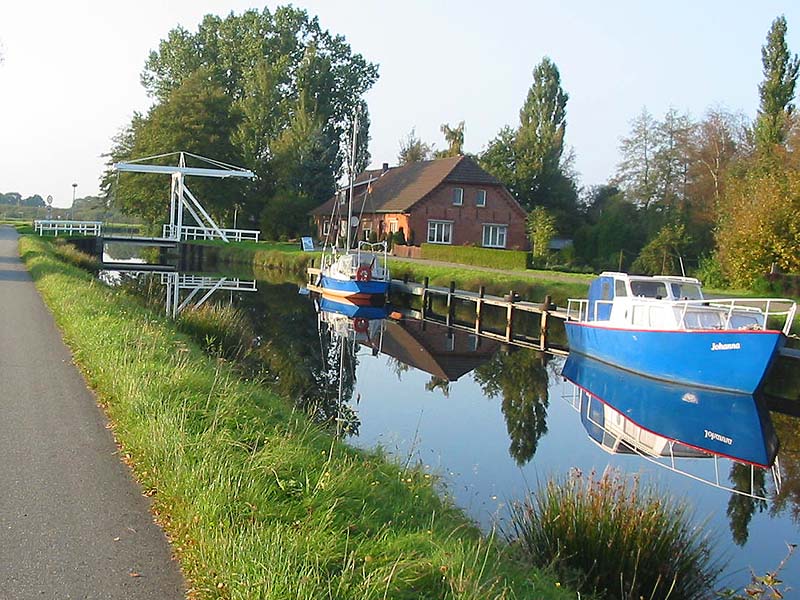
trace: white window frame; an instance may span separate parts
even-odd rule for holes
[[[487,192],[485,189],[478,189],[476,197],[476,207],[486,207]]]
[[[324,236],[328,236],[330,232],[331,221],[327,219],[323,219],[322,228],[322,235]]]
[[[452,245],[453,235],[453,221],[447,220],[429,220],[427,223],[427,233],[426,237],[428,243],[450,245]],[[433,226],[433,236],[431,235]],[[445,235],[445,231],[447,231],[447,235]]]
[[[455,206],[463,206],[464,188],[459,187],[455,187],[453,190],[453,195],[452,204]]]
[[[399,227],[399,223],[397,219],[389,219],[388,223],[389,227],[389,232],[393,234],[398,232]]]
[[[363,233],[363,237],[364,241],[369,241],[369,238],[372,233],[372,226],[373,224],[371,219],[363,219],[361,225]]]
[[[488,223],[484,223],[482,226],[482,246],[489,248],[506,248],[508,241],[508,224]],[[492,230],[496,230],[494,236],[489,232],[489,243],[487,243],[487,232]],[[502,245],[500,242],[500,234],[502,230]],[[494,239],[494,243],[492,243],[492,236]]]

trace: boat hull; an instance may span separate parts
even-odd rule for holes
[[[778,441],[767,411],[754,395],[736,393],[684,385],[677,385],[632,374],[581,355],[570,354],[561,374],[589,394],[606,404],[640,427],[655,434],[707,452],[763,467],[772,466],[778,447]]]
[[[345,298],[351,301],[373,302],[380,302],[385,301],[389,291],[389,281],[377,280],[358,281],[354,279],[344,280],[323,275],[320,280],[320,286],[322,293],[327,296],[334,297]]]
[[[692,330],[670,331],[614,328],[591,323],[567,321],[565,325],[570,350],[630,371],[666,381],[751,394],[759,387],[784,338],[782,332],[753,330]]]

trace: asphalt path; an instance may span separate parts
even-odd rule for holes
[[[108,423],[76,367],[17,252],[18,235],[11,227],[0,227],[0,600],[51,599],[184,599],[186,587],[162,530],[153,522],[147,499],[119,457]]]

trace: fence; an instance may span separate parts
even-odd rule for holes
[[[34,229],[40,235],[44,235],[48,233],[52,233],[57,237],[59,233],[70,235],[78,234],[92,236],[101,236],[103,222],[97,221],[54,220],[53,220],[34,220]]]

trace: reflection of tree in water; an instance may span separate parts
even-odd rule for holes
[[[776,515],[788,511],[794,523],[800,525],[800,419],[783,414],[773,413],[771,415],[773,424],[780,443],[780,452],[779,457],[781,477],[781,490],[774,497],[771,509],[771,514]]]
[[[432,374],[430,379],[425,385],[425,389],[430,392],[437,390],[437,389],[441,391],[445,398],[449,398],[450,388],[450,381],[446,379],[440,378]]]
[[[546,368],[547,355],[529,350],[517,350],[509,353],[498,353],[487,363],[477,368],[474,377],[486,395],[493,398],[502,395],[502,408],[511,442],[509,449],[510,454],[521,467],[532,459],[536,451],[539,439],[547,430],[546,420],[548,404],[548,372]]]
[[[749,524],[756,511],[761,512],[766,509],[766,501],[736,493],[731,493],[727,510],[733,542],[742,547],[747,541],[749,536]],[[730,477],[734,489],[747,493],[751,493],[751,484],[753,494],[766,497],[765,482],[765,470],[738,463],[734,463],[731,468]]]

